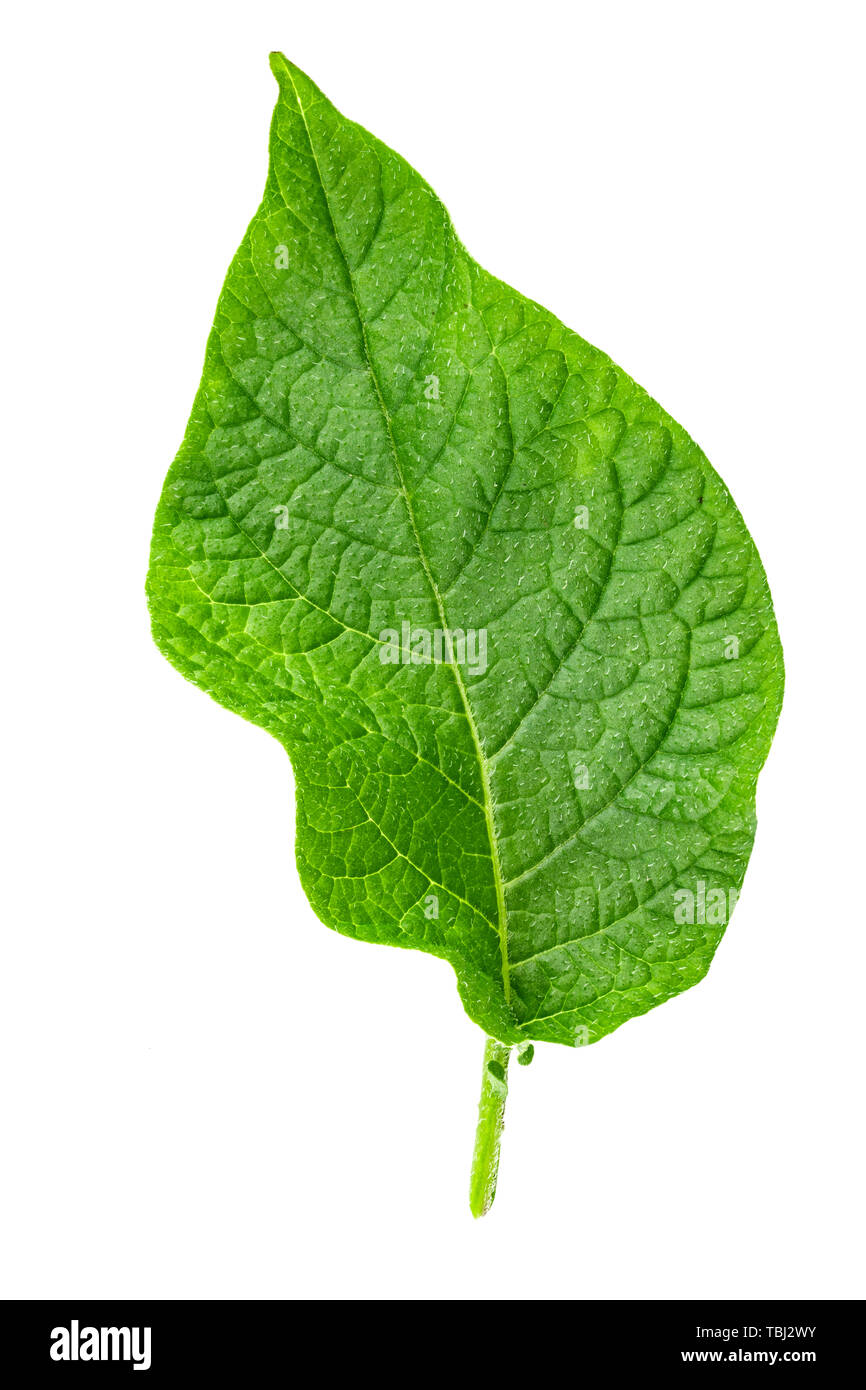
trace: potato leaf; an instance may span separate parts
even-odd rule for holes
[[[313,909],[325,924],[355,938],[424,950],[452,963],[466,1012],[489,1034],[473,1211],[491,1201],[510,1044],[591,1042],[702,979],[725,929],[753,845],[755,786],[778,718],[784,677],[769,591],[756,550],[727,490],[685,431],[605,355],[482,268],[465,252],[438,197],[403,159],[337,111],[308,78],[280,55],[271,56],[279,87],[265,196],[227,273],[186,435],[158,504],[148,585],[155,640],[169,661],[222,704],[269,730],[288,750],[296,775],[298,872]]]

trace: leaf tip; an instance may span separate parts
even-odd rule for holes
[[[279,87],[281,96],[288,99],[290,104],[301,109],[302,101],[307,104],[315,100],[323,99],[323,94],[301,68],[291,61],[279,49],[269,53],[269,65]]]
[[[300,71],[279,49],[269,52],[269,65],[282,93],[288,93],[294,96],[296,92],[297,79],[304,76]]]

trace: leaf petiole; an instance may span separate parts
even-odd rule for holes
[[[477,1127],[470,1182],[470,1208],[475,1218],[485,1215],[492,1205],[496,1190],[501,1139],[508,1087],[507,1070],[511,1048],[507,1045],[489,1037],[486,1040]]]

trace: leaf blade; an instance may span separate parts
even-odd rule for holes
[[[344,934],[427,950],[452,962],[466,1011],[497,1040],[591,1041],[703,977],[721,934],[715,923],[676,924],[672,895],[695,881],[727,894],[740,887],[754,832],[754,787],[781,703],[781,653],[761,562],[725,488],[686,433],[604,355],[471,261],[435,194],[399,156],[340,115],[305,76],[277,54],[271,61],[280,86],[265,196],[227,276],[190,425],[158,509],[149,587],[156,642],[177,667],[225,704],[270,729],[289,750],[297,777],[299,874],[317,915]],[[476,663],[403,661],[407,620],[411,633],[475,632]],[[719,666],[718,643],[729,628],[745,649],[735,677]],[[400,660],[383,662],[388,633],[400,634]],[[492,660],[481,669],[480,633]]]

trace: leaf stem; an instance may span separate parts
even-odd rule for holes
[[[489,1037],[486,1040],[476,1135],[470,1182],[470,1208],[475,1218],[485,1215],[492,1205],[496,1190],[501,1139],[507,1093],[507,1069],[511,1048],[507,1045]]]

